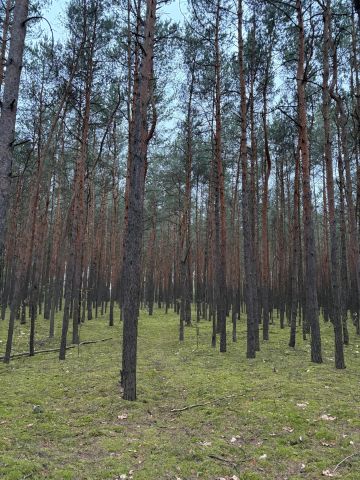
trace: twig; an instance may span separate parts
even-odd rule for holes
[[[66,351],[67,350],[81,346],[85,345],[98,343],[108,341],[113,339],[113,337],[103,339],[95,340],[90,340],[81,342],[78,344],[74,344],[66,347]],[[61,349],[58,348],[54,348],[50,349],[47,349],[35,351],[34,354],[39,354],[57,352]],[[21,352],[23,353],[14,354],[9,357],[12,359],[23,357],[30,356],[29,352]],[[5,356],[1,356],[3,357],[0,357],[0,361],[4,360]]]
[[[193,408],[204,406],[209,404],[214,403],[211,401],[209,402],[205,402],[205,403],[189,405],[181,408],[176,408],[169,410],[173,413],[176,412],[180,412],[192,409]]]
[[[222,462],[229,464],[235,468],[239,467],[238,466],[235,462],[232,461],[227,459],[213,454],[208,454],[209,458],[215,459]]]
[[[334,469],[333,468],[333,473],[335,473],[339,466],[345,462],[347,460],[351,458],[360,454],[360,452],[356,452],[346,457],[338,463]]]
[[[196,404],[189,405],[184,407],[171,409],[170,412],[174,413],[175,412],[180,412],[188,410],[199,407],[205,406],[211,404],[216,403],[221,400],[234,397],[237,395],[233,394],[228,396],[217,398],[219,399],[214,399],[207,402]]]
[[[22,480],[24,480],[29,478],[33,475],[32,474],[31,472],[30,474],[28,474],[23,477],[22,476]]]

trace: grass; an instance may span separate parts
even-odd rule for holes
[[[151,317],[141,313],[139,333],[138,402],[122,401],[118,382],[120,363],[121,328],[118,310],[116,326],[107,327],[107,316],[87,322],[81,328],[81,340],[113,337],[112,341],[84,346],[67,351],[67,361],[59,362],[55,353],[13,360],[9,365],[0,364],[0,477],[9,480],[34,479],[73,479],[90,480],[130,478],[137,480],[238,478],[242,480],[321,479],[323,471],[333,472],[336,465],[347,457],[360,451],[360,405],[359,339],[352,330],[351,343],[346,349],[347,370],[337,372],[333,366],[333,346],[331,324],[322,324],[324,365],[314,365],[309,362],[309,345],[301,340],[295,350],[287,347],[289,329],[281,330],[278,325],[271,326],[269,342],[261,345],[261,351],[253,361],[245,359],[245,327],[243,319],[239,325],[239,342],[234,344],[229,341],[227,354],[221,354],[210,346],[211,328],[209,322],[200,322],[198,334],[195,327],[186,328],[184,344],[178,342],[178,317],[172,313],[166,315],[159,310]],[[360,480],[360,456],[354,455],[342,463],[335,472],[337,479]],[[47,340],[48,322],[39,318],[37,326],[37,349],[56,347],[60,340]],[[16,325],[14,352],[25,351],[27,347],[28,326]],[[0,322],[0,350],[4,351],[6,336],[6,322]],[[204,404],[181,412],[170,412],[175,408],[193,405]],[[331,416],[336,420],[321,420],[323,414]],[[40,405],[40,413],[34,413],[33,405]],[[57,322],[59,336],[60,315]]]

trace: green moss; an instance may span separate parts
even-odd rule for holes
[[[360,436],[359,382],[356,337],[352,331],[353,343],[346,348],[347,370],[336,372],[330,359],[333,355],[332,330],[330,325],[322,325],[325,363],[317,366],[310,364],[308,344],[299,337],[299,343],[294,350],[287,348],[289,331],[272,325],[269,342],[262,344],[262,349],[255,360],[248,361],[245,357],[246,347],[245,323],[243,318],[238,327],[239,343],[229,343],[227,353],[221,354],[210,346],[211,323],[202,321],[199,327],[199,344],[196,337],[196,328],[186,328],[184,344],[178,342],[178,318],[172,313],[155,312],[154,316],[141,315],[139,326],[138,402],[131,403],[122,401],[118,382],[120,366],[121,330],[118,310],[116,325],[108,328],[106,316],[81,325],[81,340],[114,337],[111,341],[68,350],[66,362],[59,362],[56,353],[52,353],[14,360],[10,365],[0,365],[2,393],[0,397],[0,478],[19,480],[23,478],[87,480],[114,479],[131,471],[134,480],[183,479],[209,479],[237,475],[241,480],[276,479],[319,479],[323,469],[332,469],[343,459],[359,450]],[[47,340],[48,322],[39,318],[37,324],[37,339],[42,341],[40,349],[58,347],[61,323],[59,313],[55,339]],[[348,480],[358,479],[360,457],[353,457],[338,468],[339,477]],[[27,350],[28,325],[22,326],[16,324],[14,353]],[[0,347],[5,347],[7,322],[0,322]],[[180,412],[170,410],[195,404],[205,404]],[[322,414],[336,416],[336,421],[325,421],[320,419]],[[41,413],[33,413],[33,405],[41,405]]]

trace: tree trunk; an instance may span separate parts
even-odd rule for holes
[[[14,14],[7,65],[4,82],[4,90],[0,120],[0,255],[1,257],[4,245],[4,236],[11,184],[12,162],[13,149],[15,138],[15,128],[19,90],[26,31],[26,22],[28,15],[28,0],[16,0],[14,10]]]
[[[324,12],[323,61],[323,103],[322,107],[323,111],[324,127],[324,152],[326,171],[326,186],[329,209],[330,239],[331,255],[330,253],[331,267],[332,317],[335,339],[335,368],[340,369],[345,368],[345,364],[343,348],[343,343],[340,295],[338,252],[338,242],[336,221],[335,214],[335,200],[333,170],[332,152],[331,143],[330,110],[329,71],[329,51],[331,39],[331,0],[326,0]]]
[[[131,136],[131,164],[128,189],[127,222],[127,228],[125,234],[124,251],[123,278],[126,278],[126,288],[123,293],[123,349],[121,379],[123,390],[123,398],[127,400],[136,400],[136,376],[138,319],[141,281],[140,277],[141,271],[141,261],[143,230],[144,185],[145,181],[148,143],[150,139],[147,125],[148,109],[150,98],[152,94],[154,37],[156,13],[156,0],[147,0],[146,16],[144,30],[143,56],[140,67],[139,78],[139,93],[135,98],[133,115],[134,129]]]
[[[296,5],[299,35],[298,38],[298,57],[297,80],[298,106],[298,116],[300,148],[302,164],[302,175],[303,207],[304,211],[303,215],[305,247],[306,285],[306,316],[311,328],[311,361],[315,363],[322,363],[321,341],[318,311],[316,276],[315,239],[313,219],[310,178],[310,161],[306,106],[305,89],[305,85],[306,81],[304,68],[305,62],[305,36],[303,19],[302,4],[302,0],[296,0]]]
[[[226,352],[226,310],[227,298],[226,275],[226,222],[225,199],[224,176],[224,170],[222,156],[222,146],[221,137],[222,133],[221,116],[221,66],[219,36],[220,22],[220,0],[218,0],[216,8],[215,37],[215,137],[214,141],[215,145],[214,151],[216,166],[216,177],[219,203],[218,201],[218,221],[215,222],[216,254],[216,289],[217,319],[220,336],[220,352]]]
[[[255,358],[255,350],[256,346],[255,337],[255,329],[254,306],[255,297],[254,292],[255,288],[254,267],[255,262],[252,255],[251,240],[251,226],[249,216],[249,200],[247,162],[247,123],[246,114],[247,107],[244,66],[244,50],[242,28],[243,30],[243,11],[242,0],[238,0],[238,46],[239,68],[241,107],[241,141],[240,150],[242,170],[242,208],[243,230],[244,242],[243,251],[244,255],[245,285],[246,294],[245,294],[247,313],[247,358]]]

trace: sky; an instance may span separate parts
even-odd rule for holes
[[[65,11],[65,7],[67,3],[67,0],[54,0],[49,7],[45,8],[43,13],[45,18],[50,22],[53,32],[55,41],[60,40],[64,37],[64,28],[61,23],[61,17]]]
[[[54,37],[55,42],[60,41],[64,38],[65,34],[65,30],[62,24],[61,18],[63,17],[68,0],[53,0],[50,5],[44,9],[44,15],[51,25],[53,31]],[[161,8],[161,17],[167,17],[175,21],[180,22],[183,20],[186,9],[185,0],[173,0],[171,3]]]
[[[54,43],[66,41],[66,30],[64,26],[65,16],[65,10],[69,0],[51,0],[48,6],[43,8],[43,15],[50,24],[54,38]],[[184,23],[184,16],[187,10],[187,0],[172,0],[169,4],[161,6],[160,13],[162,19],[169,19],[180,23]],[[176,116],[171,116],[171,121],[168,120],[161,126],[168,131],[168,135],[171,136],[170,131],[174,130],[178,120]],[[49,36],[50,35],[49,28],[46,22],[41,22],[41,29],[43,33]],[[168,107],[173,113],[176,108],[170,99]],[[169,92],[169,98],[173,97],[175,93],[171,88],[171,86],[168,86]],[[166,115],[165,118],[169,118]]]

